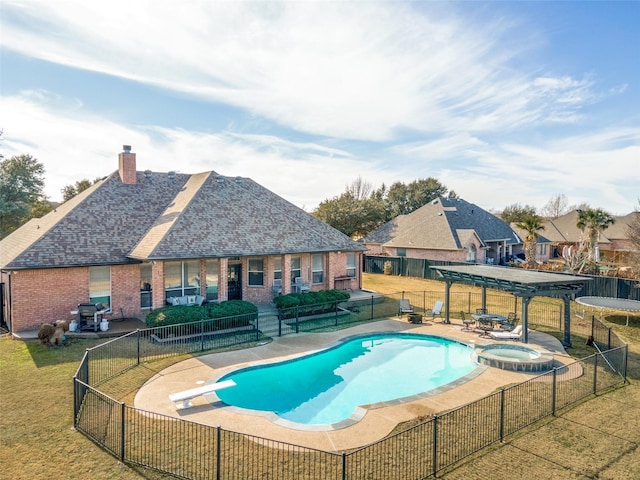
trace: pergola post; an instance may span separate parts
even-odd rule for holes
[[[486,291],[486,287],[487,286],[483,285],[481,291],[482,306],[483,312],[486,312],[487,311],[486,306],[486,295],[487,295]]]
[[[522,297],[522,343],[528,343],[528,307],[532,297],[526,297]]]

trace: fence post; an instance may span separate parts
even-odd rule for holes
[[[597,352],[595,355],[594,353],[594,368],[593,387],[593,394],[596,394],[597,390],[597,367],[598,361],[597,363],[598,356]]]
[[[335,306],[335,325],[337,328],[338,324],[338,304],[336,301]]]
[[[437,466],[437,449],[438,445],[437,444],[438,434],[437,429],[438,431],[438,418],[439,418],[437,414],[435,414],[432,419],[434,423],[433,430],[433,442],[432,457],[433,455],[432,461],[433,469],[432,473],[435,478],[438,469]]]
[[[608,331],[607,349],[608,350],[612,349],[611,348],[611,329],[609,326]]]
[[[126,426],[125,418],[126,406],[124,402],[121,402],[121,426],[120,424],[121,432],[121,442],[120,461],[124,463],[125,459],[125,424]]]
[[[256,341],[260,340],[259,339],[260,334],[259,323],[259,313],[256,313],[256,317],[255,321],[256,329],[255,327],[256,333]]]
[[[202,319],[200,320],[201,340],[201,351],[204,351],[205,349],[204,329],[204,319]]]
[[[346,480],[347,476],[346,459],[347,457],[345,452],[342,452],[342,480]]]
[[[140,355],[140,345],[141,347],[140,338],[140,329],[136,329],[137,337],[137,363],[139,366],[141,362]]]
[[[553,370],[552,391],[552,401],[551,412],[553,416],[555,416],[556,410],[556,403],[557,373],[557,367],[554,367]]]
[[[370,320],[373,320],[374,316],[374,297],[372,294],[371,299],[371,311]]]
[[[216,479],[219,480],[221,479],[221,474],[220,470],[221,460],[221,427],[217,425],[216,432]]]
[[[500,395],[500,423],[499,432],[500,442],[503,442],[504,438],[504,430],[505,424],[504,420],[505,412],[505,388],[501,388]]]
[[[295,331],[297,335],[299,332],[299,306],[296,306],[295,309]]]
[[[592,315],[591,322],[591,337],[594,338],[595,338],[595,317],[596,316]]]

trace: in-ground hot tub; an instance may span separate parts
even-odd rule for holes
[[[474,354],[474,360],[481,364],[499,368],[506,370],[529,372],[541,372],[553,369],[553,354],[550,352],[540,347],[520,344],[506,343],[496,343],[476,348]]]

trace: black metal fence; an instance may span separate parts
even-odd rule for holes
[[[410,428],[367,446],[343,453],[327,452],[199,424],[135,408],[113,398],[105,393],[123,372],[163,358],[257,342],[270,336],[398,315],[398,298],[410,298],[416,308],[429,309],[440,292],[400,292],[394,295],[366,299],[355,305],[348,304],[312,318],[282,313],[263,315],[248,322],[244,318],[223,319],[214,325],[205,321],[173,328],[140,330],[87,350],[74,378],[74,423],[76,428],[121,461],[154,469],[187,479],[243,480],[256,478],[353,480],[420,479],[433,477],[441,470],[539,420],[600,391],[625,382],[626,378],[627,346],[610,329],[594,318],[572,324],[572,331],[591,337],[604,351],[501,390],[479,400],[425,420]],[[562,306],[551,301],[534,306],[533,300],[530,305],[530,323],[562,328]],[[465,293],[451,296],[452,304],[462,311],[473,312],[481,298]],[[487,296],[487,302],[493,310],[517,311],[513,297],[506,295]]]

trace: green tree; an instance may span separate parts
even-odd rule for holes
[[[357,238],[378,227],[384,215],[384,203],[374,197],[359,198],[348,188],[346,192],[332,199],[322,201],[312,213],[317,218],[321,220],[347,235],[353,238]]]
[[[74,185],[68,185],[62,188],[61,192],[63,195],[63,202],[65,202],[76,196],[78,194],[87,189],[100,180],[99,177],[92,182],[87,179],[76,181]]]
[[[387,211],[387,221],[400,215],[405,215],[414,211],[433,200],[441,196],[446,196],[448,189],[435,178],[429,177],[430,178],[414,180],[408,184],[400,182],[396,182],[391,185],[386,195]]]
[[[523,222],[526,218],[531,217],[537,216],[535,207],[530,205],[523,205],[516,203],[506,207],[500,215],[500,218],[507,223],[512,223]]]
[[[606,229],[611,225],[615,223],[615,219],[608,213],[601,209],[587,209],[578,211],[578,217],[577,226],[587,237],[590,261],[597,262],[599,261],[598,246],[599,237],[600,233]]]
[[[19,155],[0,161],[0,238],[4,238],[32,217],[32,208],[47,197],[43,194],[44,182],[44,166],[30,155]]]
[[[536,247],[540,232],[544,230],[543,219],[537,215],[527,217],[520,222],[516,222],[516,226],[526,232],[524,245],[525,255],[525,268],[534,268],[536,264]]]

